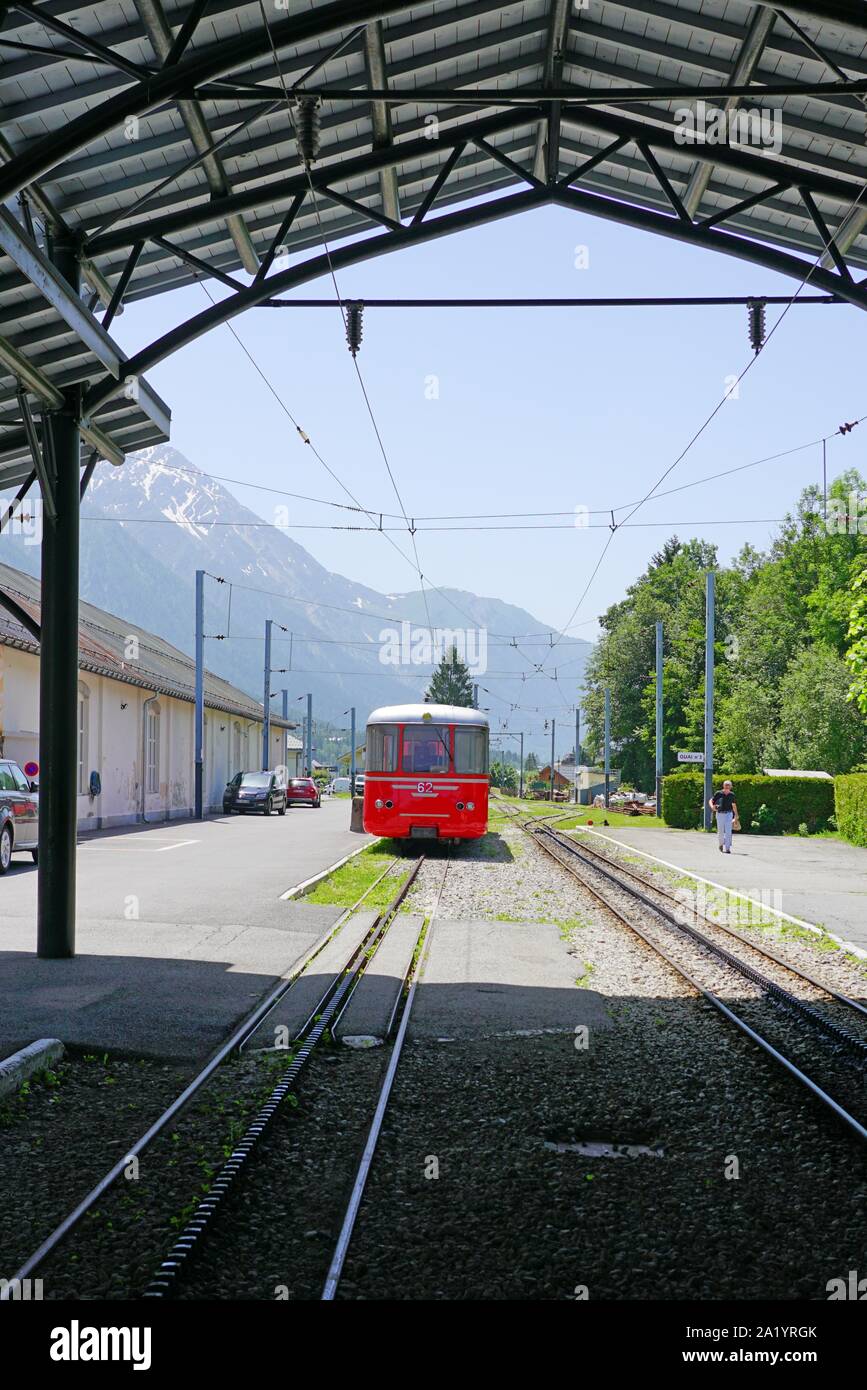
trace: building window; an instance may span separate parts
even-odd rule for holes
[[[88,768],[89,754],[88,746],[89,742],[89,690],[85,682],[79,682],[78,693],[77,750],[78,766],[77,789],[79,794],[86,794],[89,789],[89,772]]]
[[[160,713],[158,704],[153,703],[148,706],[146,712],[145,747],[145,767],[146,789],[149,794],[157,793],[159,789],[159,725]]]
[[[233,754],[232,767],[230,771],[241,771],[241,728],[239,722],[235,722],[233,726]]]

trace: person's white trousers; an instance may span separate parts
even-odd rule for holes
[[[727,851],[730,851],[732,843],[733,812],[717,812],[717,828],[719,844]]]

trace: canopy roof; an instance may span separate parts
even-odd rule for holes
[[[142,373],[208,328],[255,304],[277,300],[326,269],[322,239],[335,246],[334,267],[550,202],[727,252],[867,308],[867,193],[867,6],[855,0],[796,0],[782,8],[765,0],[594,0],[583,9],[568,0],[441,0],[421,5],[382,0],[232,3],[228,0],[25,0],[0,7],[0,161],[0,486],[22,478],[29,454],[16,382],[47,404],[45,379],[56,388],[82,381],[89,443],[117,455],[166,437],[169,412],[143,384]],[[112,317],[127,302],[211,275],[227,282],[231,294],[125,362],[93,316]],[[83,299],[50,267],[48,242],[72,232],[82,257]],[[712,131],[693,122],[701,100],[739,120],[748,143],[711,144]],[[140,385],[137,401],[121,390],[127,376]]]

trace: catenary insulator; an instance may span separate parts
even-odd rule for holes
[[[748,300],[748,307],[749,334],[751,346],[756,354],[764,346],[766,330],[765,309],[765,302],[761,300]]]
[[[346,339],[351,355],[355,357],[360,348],[363,334],[363,303],[359,301],[351,301],[346,304]]]
[[[318,155],[320,143],[320,109],[318,97],[313,96],[301,96],[298,101],[296,120],[297,147],[306,166],[312,164]]]

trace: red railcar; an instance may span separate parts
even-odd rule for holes
[[[489,780],[489,729],[487,717],[477,709],[433,704],[410,704],[376,709],[367,721],[363,820],[366,832],[391,838],[456,840],[480,838],[487,831]]]

